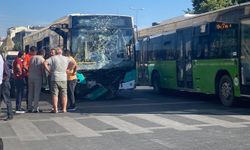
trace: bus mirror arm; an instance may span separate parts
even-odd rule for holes
[[[51,30],[55,32],[59,35],[63,37],[63,49],[66,49],[67,48],[66,44],[67,46],[67,42],[68,32],[65,31],[60,28],[55,26],[56,25],[52,25],[48,28]]]

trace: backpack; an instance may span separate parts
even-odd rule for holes
[[[77,78],[77,82],[81,84],[86,84],[86,80],[85,76],[81,73],[76,72],[78,73],[76,73]]]

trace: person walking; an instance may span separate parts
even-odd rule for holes
[[[0,108],[1,110],[1,106],[2,100],[3,100],[7,107],[7,116],[5,120],[5,121],[14,119],[13,118],[13,114],[12,105],[10,97],[10,81],[9,83],[10,75],[11,75],[9,67],[7,62],[1,54],[0,55],[0,64],[1,68],[0,69]]]
[[[24,92],[25,81],[24,81],[25,79],[23,63],[23,59],[25,54],[23,51],[19,51],[18,54],[17,58],[14,60],[13,65],[13,70],[15,82],[16,92],[16,113],[24,113],[25,111],[21,108],[21,104]]]
[[[62,50],[61,48],[57,48],[56,51],[57,55],[51,57],[44,61],[44,66],[51,76],[51,88],[52,100],[53,108],[52,112],[55,113],[59,112],[58,111],[58,96],[59,96],[62,102],[62,112],[67,112],[67,76],[66,71],[69,65],[70,61],[68,58],[62,55]],[[60,97],[59,95],[60,93]]]
[[[29,74],[28,79],[29,94],[28,97],[28,112],[32,112],[36,113],[41,111],[39,108],[38,104],[39,102],[42,85],[43,75],[44,70],[43,66],[43,62],[46,60],[43,58],[45,54],[45,50],[43,49],[39,51],[38,50],[38,55],[34,55],[30,60],[29,68],[28,73]],[[32,106],[32,102],[34,102],[33,109]]]
[[[69,50],[65,50],[67,51],[64,51],[64,55],[69,58],[69,60],[74,63],[71,63],[75,66],[69,66],[67,70],[67,93],[69,104],[68,111],[74,111],[76,110],[75,99],[75,95],[74,93],[77,82],[76,72],[77,68],[76,62],[74,58],[71,56],[71,52]]]

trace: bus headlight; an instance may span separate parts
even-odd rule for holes
[[[238,77],[235,77],[233,81],[234,81],[234,85],[237,86],[239,86],[239,81]]]

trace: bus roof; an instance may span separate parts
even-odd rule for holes
[[[126,15],[112,14],[86,14],[77,13],[73,14],[69,14],[68,16],[114,16],[127,17],[133,17],[131,16]]]
[[[64,16],[56,20],[47,26],[43,28],[28,35],[23,38],[26,38],[32,36],[38,33],[46,30],[52,25],[58,23],[63,23],[68,22],[66,21],[70,18],[68,17],[77,16],[114,16],[127,17],[131,17],[132,19],[132,16],[125,15],[111,14],[84,14],[76,13],[74,14],[70,14],[66,16]]]
[[[200,14],[185,14],[187,15],[177,17],[162,21],[158,25],[152,26],[139,30],[138,34],[139,38],[142,38],[147,36],[151,36],[156,34],[160,34],[166,32],[171,32],[177,30],[175,29],[183,28],[191,26],[199,25],[204,24],[208,22],[216,21],[218,14],[239,8],[247,8],[247,10],[249,10],[244,12],[249,14],[248,15],[250,14],[250,2],[246,2],[241,4],[235,5],[225,8],[217,10],[204,13]]]

